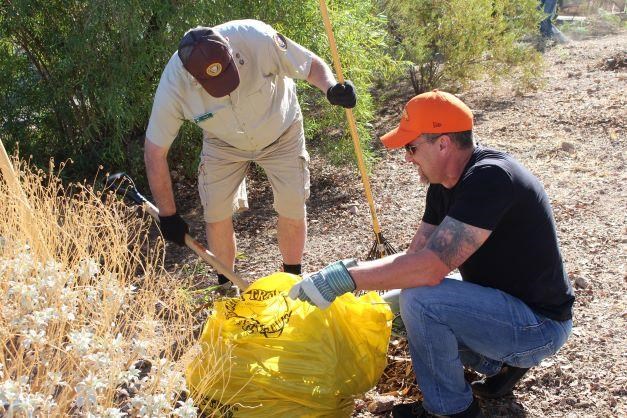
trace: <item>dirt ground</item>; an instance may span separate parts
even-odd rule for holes
[[[460,96],[472,109],[476,118],[476,131],[482,144],[510,152],[541,179],[551,199],[566,268],[575,288],[576,298],[573,335],[560,352],[529,372],[512,395],[500,400],[481,403],[487,417],[627,417],[627,277],[625,267],[627,235],[626,209],[625,126],[627,103],[626,33],[556,45],[546,50],[545,85],[536,92],[518,94],[507,84],[495,86],[487,82],[476,83]],[[317,158],[311,158],[312,186],[308,209],[309,233],[303,269],[312,272],[335,260],[350,257],[364,258],[373,241],[370,215],[356,167],[334,168]],[[416,171],[403,161],[403,152],[389,152],[379,149],[380,158],[370,178],[384,236],[400,250],[407,247],[422,215],[426,188],[419,184]],[[281,260],[276,243],[275,214],[271,207],[272,195],[268,182],[254,175],[249,184],[250,210],[235,217],[239,256],[236,269],[247,279],[259,278],[278,270]],[[357,402],[354,417],[386,416],[392,405],[420,395],[413,383],[413,374],[404,340],[392,341],[389,357],[390,364],[376,389]],[[403,104],[414,95],[409,83],[389,100],[376,121],[373,134],[377,137],[397,124]],[[200,206],[195,187],[179,185],[177,195],[184,216],[192,226],[192,235],[204,237]],[[207,269],[190,253],[172,249],[167,258],[169,264],[177,264],[207,280]]]

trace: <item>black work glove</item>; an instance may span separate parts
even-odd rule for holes
[[[354,86],[351,81],[347,80],[342,84],[338,83],[327,90],[327,98],[329,102],[333,105],[337,105],[341,106],[345,108],[351,108],[355,107],[357,100],[356,94]]]
[[[185,235],[189,232],[189,228],[186,222],[182,219],[178,213],[168,216],[159,216],[160,225],[160,229],[164,238],[168,241],[173,242],[181,246],[185,246]]]

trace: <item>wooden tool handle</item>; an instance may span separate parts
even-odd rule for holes
[[[376,211],[367,172],[362,153],[356,124],[352,109],[346,108],[345,111],[348,122],[357,160],[366,197],[369,205],[375,236],[379,239],[380,231],[380,226],[377,218]],[[332,54],[334,66],[339,83],[344,83],[344,79],[334,36],[331,25],[325,0],[320,0],[320,7]]]
[[[185,242],[186,246],[196,253],[201,258],[213,267],[215,268],[218,273],[222,274],[243,291],[244,291],[248,288],[249,284],[232,270],[226,266],[213,254],[195,239],[188,234],[185,234]],[[159,219],[159,211],[157,207],[146,199],[143,203],[145,209],[151,216],[157,220]]]

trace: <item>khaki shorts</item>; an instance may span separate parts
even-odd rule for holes
[[[217,139],[204,139],[198,172],[199,176],[199,193],[203,207],[204,221],[210,223],[217,222],[231,217],[234,212],[248,208],[245,188],[245,177],[248,168],[253,161],[263,168],[272,186],[274,198],[274,209],[282,216],[293,219],[303,219],[306,214],[305,202],[309,196],[310,191],[309,156],[306,150],[302,119],[298,118],[274,143],[258,151],[243,151]]]

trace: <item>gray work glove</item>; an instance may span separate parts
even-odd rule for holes
[[[319,271],[305,278],[293,286],[290,290],[289,297],[295,300],[298,299],[309,303],[322,309],[327,308],[339,296],[345,293],[355,290],[356,286],[354,281],[346,268],[356,265],[355,260],[343,260],[331,264]]]

